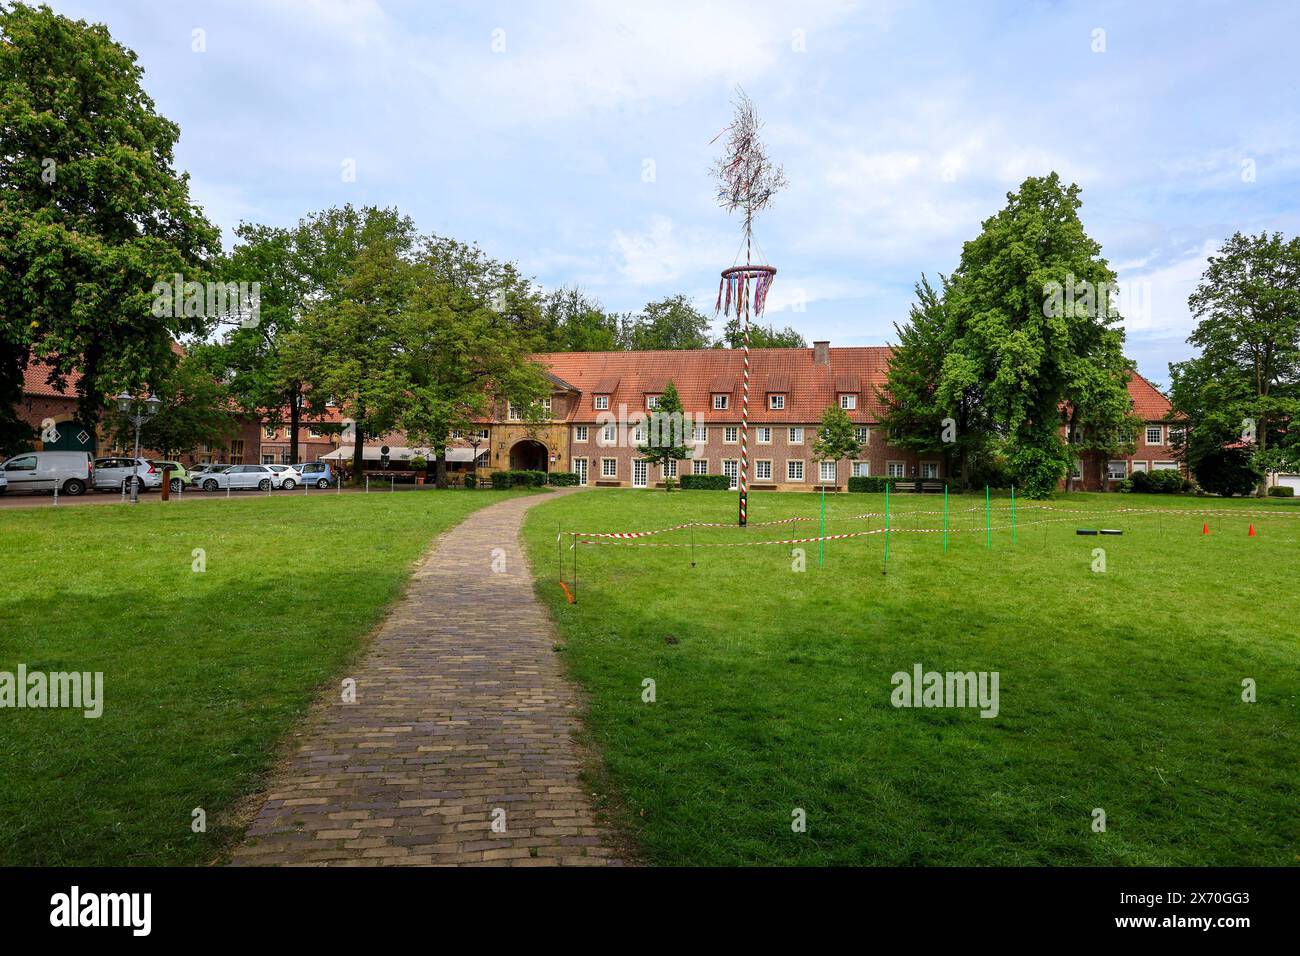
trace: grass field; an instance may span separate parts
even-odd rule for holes
[[[0,865],[190,864],[210,861],[237,835],[228,810],[240,797],[255,792],[285,735],[323,686],[336,680],[407,579],[413,562],[439,533],[505,493],[429,492],[394,494],[222,499],[173,505],[113,505],[0,511],[0,620],[0,671],[103,671],[105,704],[101,718],[85,719],[79,710],[0,710]],[[191,832],[191,811],[198,806],[207,812],[207,833]],[[206,552],[206,571],[192,571],[196,547]]]
[[[568,604],[556,578],[573,579],[571,538],[557,548],[556,531],[645,530],[696,520],[735,524],[734,493],[626,491],[579,494],[535,507],[525,525],[541,596],[550,604],[563,635],[562,652],[590,698],[589,735],[605,756],[591,783],[653,864],[1293,865],[1300,861],[1300,660],[1295,591],[1300,565],[1300,508],[1293,502],[1073,494],[1048,506],[1106,512],[1103,516],[1042,512],[1021,501],[1013,546],[1006,500],[996,500],[991,549],[986,546],[984,496],[953,499],[948,553],[941,534],[902,530],[942,527],[942,498],[895,496],[886,576],[883,533],[827,543],[825,567],[818,567],[818,543],[805,543],[806,571],[795,571],[791,544],[722,549],[713,543],[815,536],[816,522],[758,527],[757,522],[818,515],[815,495],[753,494],[749,528],[679,530],[639,540],[668,548],[613,542],[578,546],[578,604]],[[893,673],[924,670],[999,673],[1000,713],[985,720],[973,709],[892,707]],[[848,515],[883,511],[883,495],[828,496],[828,534],[881,529],[881,518],[849,520]],[[1122,529],[1123,536],[1076,537],[1083,527]],[[1245,678],[1257,681],[1258,702],[1242,702]],[[794,810],[806,811],[807,832],[792,832]],[[642,702],[646,678],[655,680],[655,703]],[[1095,808],[1105,811],[1106,832],[1093,832]],[[1105,571],[1095,571],[1095,548],[1105,549]]]

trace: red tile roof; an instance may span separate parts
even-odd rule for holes
[[[66,376],[67,387],[61,390],[49,384],[48,380],[52,367],[39,361],[30,361],[24,371],[24,394],[33,396],[77,398],[76,387],[81,377],[79,373],[73,372]]]
[[[618,413],[619,404],[626,404],[628,413],[645,410],[645,394],[659,392],[669,378],[675,383],[685,409],[699,415],[705,422],[731,422],[738,421],[744,357],[740,350],[706,349],[702,350],[628,352],[548,353],[537,356],[550,372],[584,393],[567,420],[594,423],[598,416],[590,396],[597,394],[610,394],[610,412]],[[826,408],[837,403],[838,393],[851,392],[858,394],[857,408],[846,413],[853,422],[876,423],[883,410],[875,392],[884,385],[891,350],[888,346],[829,348],[830,363],[815,365],[812,348],[751,349],[750,418],[752,422],[805,424],[819,421]],[[1147,420],[1163,419],[1169,412],[1169,401],[1148,381],[1135,373],[1128,383],[1137,414]],[[729,391],[733,396],[729,410],[713,411],[710,394]],[[787,395],[784,410],[769,409],[766,394],[774,391]]]

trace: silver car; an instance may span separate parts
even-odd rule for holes
[[[233,465],[221,471],[201,473],[196,480],[200,489],[210,492],[225,489],[238,490],[245,489],[270,490],[278,479],[268,465]]]
[[[162,473],[150,462],[142,458],[118,457],[107,457],[94,460],[93,486],[97,491],[106,492],[131,491],[131,484],[134,479],[141,491],[161,488]]]

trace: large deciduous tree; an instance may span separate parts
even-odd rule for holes
[[[143,73],[133,53],[113,40],[106,27],[66,18],[46,8],[14,3],[0,8],[0,446],[24,441],[29,431],[16,415],[25,368],[34,358],[52,367],[52,384],[65,385],[71,373],[78,372],[79,417],[87,423],[98,421],[108,392],[161,380],[175,362],[170,343],[182,334],[204,332],[204,318],[152,314],[154,284],[180,273],[193,282],[218,248],[219,234],[190,200],[188,177],[173,168],[178,126],[158,114],[141,84]]]
[[[981,235],[966,244],[944,298],[958,329],[954,347],[972,380],[978,379],[981,398],[996,425],[1006,434],[1008,463],[1017,484],[1030,497],[1044,497],[1054,490],[1070,464],[1071,454],[1062,437],[1062,408],[1078,405],[1098,430],[1126,428],[1128,364],[1122,356],[1123,331],[1112,299],[1115,277],[1096,242],[1086,235],[1078,213],[1081,203],[1077,185],[1063,186],[1056,172],[1046,177],[1029,177],[998,214],[985,221]]]
[[[1189,421],[1183,456],[1196,473],[1202,458],[1223,458],[1224,445],[1238,444],[1249,459],[1248,471],[1258,476],[1257,494],[1265,494],[1267,470],[1300,468],[1300,437],[1294,425],[1300,421],[1300,237],[1287,240],[1279,233],[1248,236],[1236,233],[1211,257],[1199,286],[1189,299],[1190,308],[1199,321],[1188,341],[1202,351],[1195,359],[1170,365],[1174,408]],[[1212,468],[1213,474],[1244,472],[1234,465]]]
[[[685,295],[680,294],[647,304],[641,314],[632,318],[625,332],[627,347],[635,351],[704,349],[711,345],[708,318],[691,304]]]

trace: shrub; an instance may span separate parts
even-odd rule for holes
[[[855,492],[883,493],[886,489],[887,478],[880,476],[851,476],[848,480],[848,491]]]
[[[497,490],[504,490],[513,487],[514,483],[514,473],[510,472],[493,472],[490,477],[493,488]]]
[[[412,457],[409,461],[410,468],[417,471],[426,470],[428,463],[426,456],[418,455]]]
[[[1203,457],[1195,466],[1195,475],[1200,486],[1209,492],[1227,497],[1251,494],[1264,474],[1250,461],[1250,455],[1241,449],[1224,449]]]
[[[1185,481],[1180,472],[1175,470],[1155,471],[1148,476],[1149,490],[1154,493],[1175,494],[1181,493],[1184,489]]]
[[[578,482],[578,477],[576,473],[566,472],[552,472],[548,474],[548,484],[555,486],[575,486]]]
[[[1156,490],[1153,486],[1152,474],[1145,471],[1133,471],[1131,477],[1120,483],[1120,491],[1132,491],[1142,493],[1149,493]],[[1127,484],[1127,489],[1123,486]]]
[[[541,487],[547,485],[547,472],[534,470],[511,470],[502,474],[508,475],[511,483],[499,487]],[[495,476],[494,472],[494,487],[495,485]]]
[[[666,492],[672,492],[677,486],[677,479],[670,477],[666,477],[664,480],[665,488]]]
[[[476,476],[472,473],[468,473],[464,475],[463,482],[465,488],[470,489],[476,488],[477,484]]]
[[[1268,489],[1268,495],[1272,497],[1294,497],[1294,489],[1288,486],[1273,486]]]
[[[724,475],[682,475],[681,480],[681,486],[683,490],[720,490],[725,491],[730,489],[730,479]]]
[[[1123,479],[1116,484],[1115,490],[1121,493],[1129,493],[1137,489],[1137,484],[1134,479],[1142,472],[1136,472],[1133,477]]]

